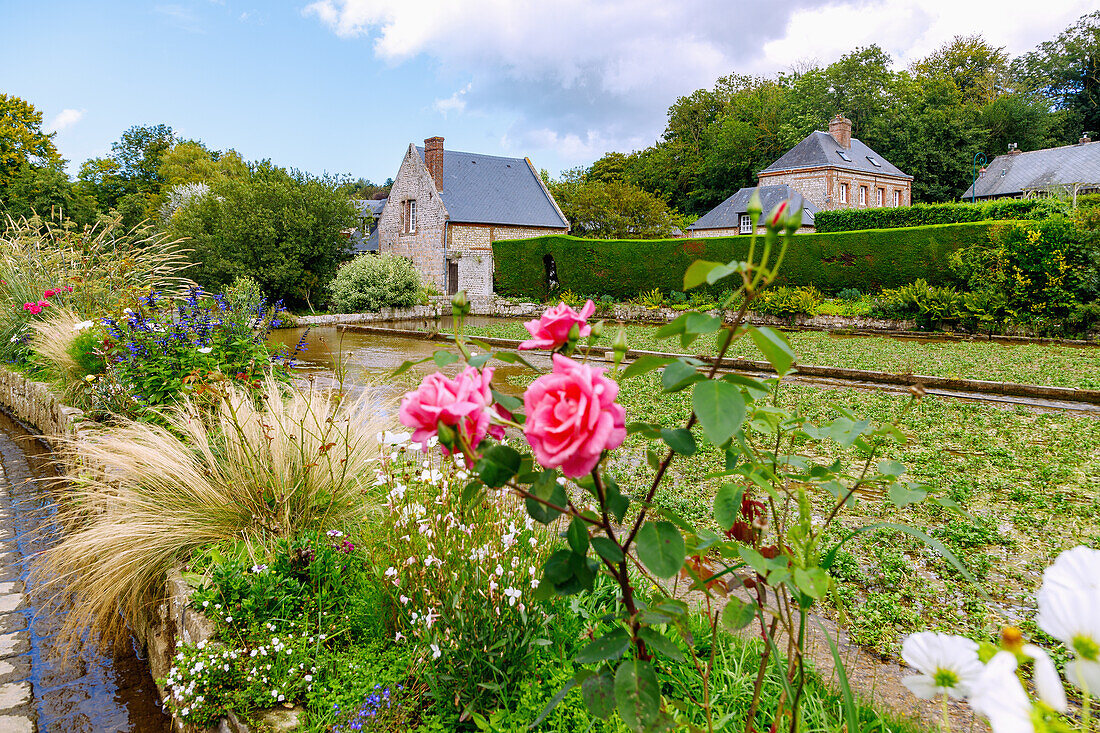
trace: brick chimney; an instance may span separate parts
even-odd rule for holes
[[[1088,134],[1083,132],[1078,142],[1078,145],[1084,145],[1090,143],[1092,141]]]
[[[1022,153],[1019,149],[1017,143],[1009,143],[1008,150],[1007,154],[1011,156],[1018,155]]]
[[[851,146],[852,121],[844,117],[838,113],[829,123],[829,132],[839,146],[848,150]]]
[[[443,156],[444,150],[443,146],[444,138],[440,136],[436,136],[425,139],[424,144],[424,155],[425,163],[438,191],[443,189]]]

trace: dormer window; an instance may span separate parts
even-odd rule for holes
[[[846,153],[840,150],[835,151],[841,159],[848,162],[852,162],[852,158]]]
[[[416,230],[416,219],[417,215],[416,208],[416,199],[410,199],[402,202],[402,233],[414,233]]]
[[[739,227],[739,234],[752,234],[752,227],[750,215],[746,213],[740,214]]]
[[[875,158],[871,156],[866,156],[868,161],[874,166],[881,168],[881,163]]]

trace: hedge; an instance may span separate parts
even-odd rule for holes
[[[494,287],[498,294],[544,300],[549,291],[545,256],[552,256],[560,289],[587,295],[609,295],[623,300],[657,287],[666,292],[683,290],[683,274],[690,263],[698,259],[726,262],[747,257],[748,236],[651,240],[589,240],[566,235],[553,235],[521,240],[507,240],[494,243]],[[993,221],[858,232],[798,234],[790,246],[777,283],[789,285],[812,285],[827,294],[854,287],[865,292],[908,284],[920,278],[942,285],[957,284],[948,264],[949,253],[959,248],[989,243],[992,229],[1006,225]]]
[[[968,222],[1017,219],[1029,220],[1045,218],[1054,213],[1065,213],[1068,207],[1066,202],[1050,198],[1044,199],[999,199],[975,203],[916,204],[910,207],[897,207],[862,209],[841,209],[818,212],[815,216],[815,227],[817,232],[837,232],[910,227]]]

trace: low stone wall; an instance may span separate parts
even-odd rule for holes
[[[71,454],[70,445],[88,427],[83,411],[64,404],[60,396],[47,384],[31,380],[19,373],[0,367],[0,407],[24,423],[38,430],[39,434],[67,464],[66,455],[77,461],[80,456]],[[155,681],[167,676],[178,642],[195,643],[213,638],[213,627],[205,617],[187,606],[191,590],[176,570],[167,578],[166,599],[155,609],[152,619],[133,622],[135,634],[146,650],[151,674]],[[304,712],[301,708],[268,711],[259,716],[264,731],[289,731],[297,727]],[[249,733],[250,728],[233,713],[208,730],[220,733]],[[173,718],[174,729],[180,733],[196,733],[196,728],[187,726],[177,718]],[[167,690],[158,683],[158,690],[162,700],[167,699]]]

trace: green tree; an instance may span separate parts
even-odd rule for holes
[[[677,214],[656,196],[630,183],[620,180],[586,180],[582,171],[576,170],[567,173],[563,181],[551,182],[551,191],[572,226],[571,233],[580,237],[611,239],[636,239],[659,238],[671,236],[678,219]]]
[[[988,104],[1006,93],[1010,84],[1009,58],[1003,47],[993,47],[979,34],[968,36],[955,36],[953,40],[945,44],[928,56],[912,64],[911,71],[915,77],[944,77],[950,79],[959,91],[965,103],[980,105]]]
[[[316,178],[264,162],[254,164],[245,178],[220,177],[210,183],[211,193],[180,210],[173,218],[168,230],[173,237],[188,237],[196,266],[190,273],[197,283],[210,290],[222,289],[240,275],[253,277],[270,297],[285,299],[290,306],[313,306],[335,274],[338,264],[349,257],[348,244],[342,232],[356,224],[357,214],[344,191],[342,182],[332,177]]]
[[[94,221],[96,209],[95,201],[74,185],[63,169],[56,165],[41,167],[25,165],[10,179],[5,191],[0,196],[0,204],[6,214],[14,218],[24,217],[29,218],[34,215],[69,218],[78,224],[89,224]]]
[[[1078,128],[1075,133],[1082,131],[1100,132],[1100,10],[1082,17],[1053,40],[1042,43],[1034,50],[1016,60],[1016,74],[1041,93],[1055,108],[1069,111]],[[1064,142],[1075,142],[1075,138]]]
[[[43,117],[33,104],[16,96],[0,93],[0,192],[9,185],[10,180],[28,166],[35,167],[61,166],[63,162],[53,142],[54,133],[47,133],[42,129]]]

